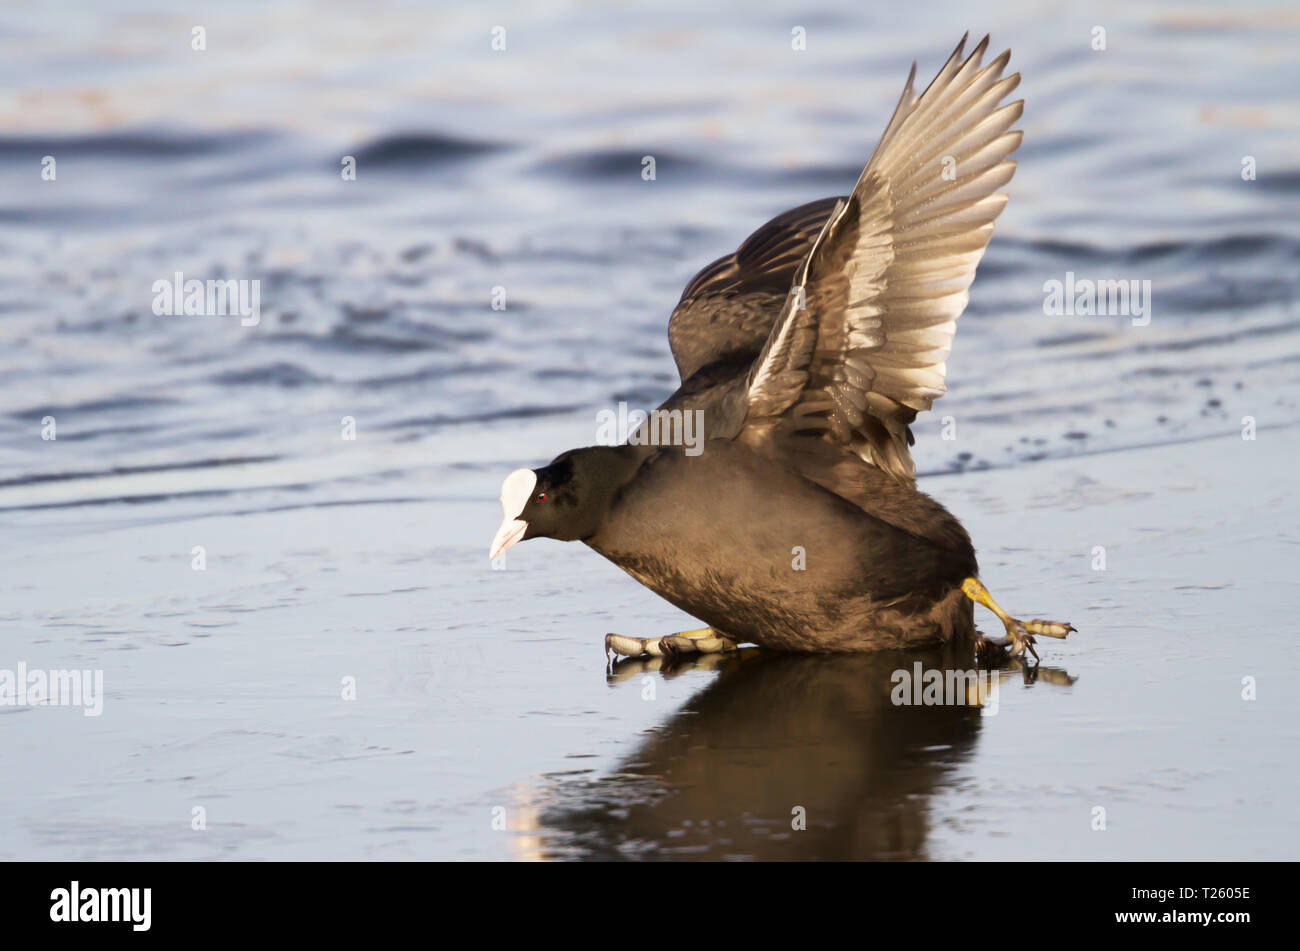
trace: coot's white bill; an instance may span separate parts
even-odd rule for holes
[[[536,473],[529,469],[517,469],[504,480],[501,492],[501,501],[504,514],[504,520],[492,542],[489,554],[490,559],[495,559],[522,539],[528,527],[527,521],[518,518],[526,506],[537,483]]]

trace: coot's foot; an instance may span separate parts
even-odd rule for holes
[[[1063,639],[1076,630],[1071,624],[1038,619],[1021,621],[1007,614],[997,603],[981,582],[972,576],[962,583],[962,590],[969,599],[988,608],[996,614],[1003,623],[1007,632],[1007,640],[1003,643],[1009,650],[1009,657],[1020,657],[1027,651],[1037,662],[1038,656],[1034,647],[1036,635]],[[981,635],[982,646],[993,644],[995,640]]]
[[[644,638],[630,637],[611,633],[606,635],[605,648],[607,659],[611,652],[617,655],[632,657],[644,656],[673,658],[685,655],[729,652],[737,649],[736,643],[707,627],[701,629],[681,632],[656,638]]]

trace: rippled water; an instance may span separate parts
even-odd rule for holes
[[[168,4],[6,6],[0,19],[0,521],[2,668],[17,663],[103,668],[109,697],[104,718],[30,707],[0,718],[6,767],[30,781],[0,796],[0,855],[34,857],[494,857],[506,855],[1295,857],[1294,766],[1280,760],[1298,712],[1278,678],[1252,707],[1239,699],[1241,677],[1295,668],[1289,576],[1300,540],[1290,488],[1300,387],[1300,195],[1299,14],[1289,6],[1105,4],[1067,14],[1051,3],[855,9],[856,5],[492,4],[461,8],[376,4],[219,4],[180,14]],[[1072,619],[1082,633],[1049,652],[1063,676],[1007,698],[997,718],[881,706],[881,660],[762,659],[603,679],[601,634],[669,632],[687,620],[587,551],[540,541],[511,553],[509,571],[490,572],[485,556],[501,474],[595,440],[595,414],[622,401],[646,407],[673,390],[665,320],[687,278],[776,212],[850,187],[892,108],[912,58],[928,78],[968,27],[1011,47],[1026,104],[1018,171],[949,362],[949,396],[915,430],[923,483],[970,526],[995,592],[1013,611]],[[1043,315],[1044,283],[1076,277],[1151,281],[1151,321]],[[174,276],[261,281],[261,320],[153,314],[153,283]],[[1101,801],[1140,821],[1092,834],[1088,810]],[[1019,838],[1007,804],[1024,807],[1047,835]],[[802,802],[815,835],[780,832]],[[188,828],[195,804],[215,816],[205,837]],[[506,836],[490,830],[494,805],[513,815]],[[343,676],[360,680],[355,704],[337,700]],[[193,25],[206,27],[207,50],[190,49]],[[208,570],[190,570],[194,545],[206,548]],[[806,28],[807,50],[791,51],[793,27]]]

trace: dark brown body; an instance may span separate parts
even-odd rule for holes
[[[661,596],[731,638],[777,649],[803,651],[857,651],[932,645],[974,635],[972,606],[960,590],[962,580],[977,573],[973,548],[958,521],[930,498],[864,464],[850,453],[818,440],[813,457],[800,456],[798,471],[773,443],[755,435],[748,440],[709,439],[702,454],[688,457],[681,447],[654,448],[613,500],[598,530],[586,543]]]

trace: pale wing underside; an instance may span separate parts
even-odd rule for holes
[[[984,67],[981,62],[988,43],[987,37],[963,60],[965,38],[923,94],[912,92],[915,66],[889,125],[850,196],[829,219],[798,270],[781,314],[752,369],[748,383],[748,416],[754,420],[778,418],[788,432],[816,431],[852,447],[866,460],[909,482],[915,472],[907,447],[907,425],[945,392],[946,365],[958,319],[968,301],[968,288],[1007,196],[999,191],[1011,178],[1016,164],[1007,157],[1020,145],[1021,132],[1008,130],[1022,114],[1023,101],[1001,104],[1019,82],[1019,74],[1003,77],[1009,50]]]

